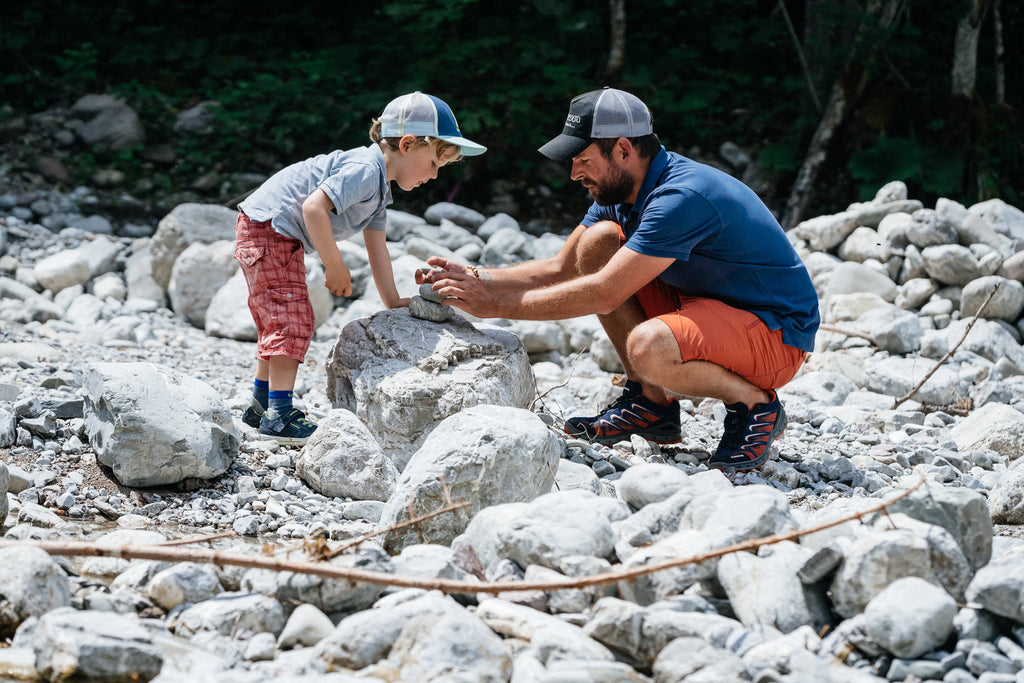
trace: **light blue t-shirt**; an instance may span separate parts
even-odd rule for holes
[[[387,221],[386,208],[393,200],[386,172],[385,159],[378,144],[371,145],[346,151],[338,150],[290,165],[274,174],[237,207],[251,219],[257,221],[270,221],[274,230],[282,235],[299,240],[307,254],[315,251],[302,216],[302,203],[318,188],[324,190],[336,209],[329,215],[335,241],[345,240],[363,229],[385,230]]]
[[[582,223],[588,227],[603,219],[618,222],[627,238],[625,246],[641,254],[677,259],[658,278],[681,291],[684,296],[711,298],[756,315],[773,330],[782,329],[784,343],[811,352],[819,322],[818,299],[808,273],[780,225],[755,192],[730,175],[663,149],[651,162],[634,204],[606,206],[592,205]]]

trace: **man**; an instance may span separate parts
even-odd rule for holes
[[[727,406],[724,435],[708,465],[744,471],[760,467],[768,458],[770,444],[785,429],[786,417],[775,390],[794,377],[812,346],[819,321],[817,297],[808,274],[775,218],[753,191],[729,175],[666,150],[653,132],[651,114],[642,101],[627,92],[606,88],[574,97],[562,133],[540,148],[541,154],[558,161],[571,161],[571,177],[587,189],[595,202],[556,257],[495,269],[478,269],[435,257],[427,262],[442,269],[425,277],[446,302],[479,317],[546,320],[596,314],[621,358],[627,380],[622,396],[595,417],[573,417],[564,424],[567,433],[607,445],[636,434],[659,443],[681,441],[679,405],[671,394],[721,399]]]

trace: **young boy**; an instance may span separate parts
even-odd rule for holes
[[[399,297],[386,244],[386,207],[392,203],[391,180],[406,192],[437,177],[437,169],[462,157],[482,154],[486,148],[463,137],[450,107],[440,99],[417,91],[392,100],[370,128],[371,145],[346,151],[338,150],[296,163],[278,171],[238,206],[235,256],[244,272],[249,290],[248,305],[258,330],[257,367],[252,400],[242,421],[284,445],[302,445],[317,427],[293,406],[293,390],[299,364],[303,361],[314,333],[314,313],[308,298],[304,252],[317,252],[325,268],[325,287],[337,296],[351,296],[351,275],[336,244],[362,230],[374,282],[386,308],[407,306],[410,299]]]

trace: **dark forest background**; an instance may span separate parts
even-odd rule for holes
[[[488,145],[490,152],[444,172],[436,182],[409,194],[397,193],[396,208],[415,210],[446,198],[483,211],[498,190],[516,198],[521,220],[575,217],[588,203],[584,192],[568,180],[568,168],[544,160],[535,148],[559,131],[572,96],[609,84],[635,93],[649,105],[665,147],[700,158],[715,159],[723,142],[734,142],[756,159],[756,189],[787,225],[870,197],[886,181],[901,179],[927,207],[942,195],[967,204],[997,196],[1016,206],[1024,205],[1024,131],[1020,119],[1024,100],[1024,3],[1014,0],[525,0],[509,3],[478,0],[422,0],[253,4],[223,0],[93,0],[56,5],[32,1],[0,3],[0,120],[69,105],[86,93],[117,93],[138,112],[147,130],[147,145],[173,145],[176,161],[166,167],[148,163],[144,147],[101,158],[83,148],[67,162],[83,177],[99,166],[118,167],[130,177],[151,176],[156,191],[185,187],[212,168],[264,174],[313,154],[366,144],[370,119],[393,97],[416,89],[436,94],[452,104],[465,135]],[[178,137],[172,129],[177,114],[203,100],[220,102],[215,135]]]

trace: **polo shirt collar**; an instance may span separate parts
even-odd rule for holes
[[[659,152],[651,161],[633,206],[632,211],[637,211],[638,206],[641,210],[645,205],[650,194],[655,188],[668,163],[668,156],[665,148],[663,145]]]

